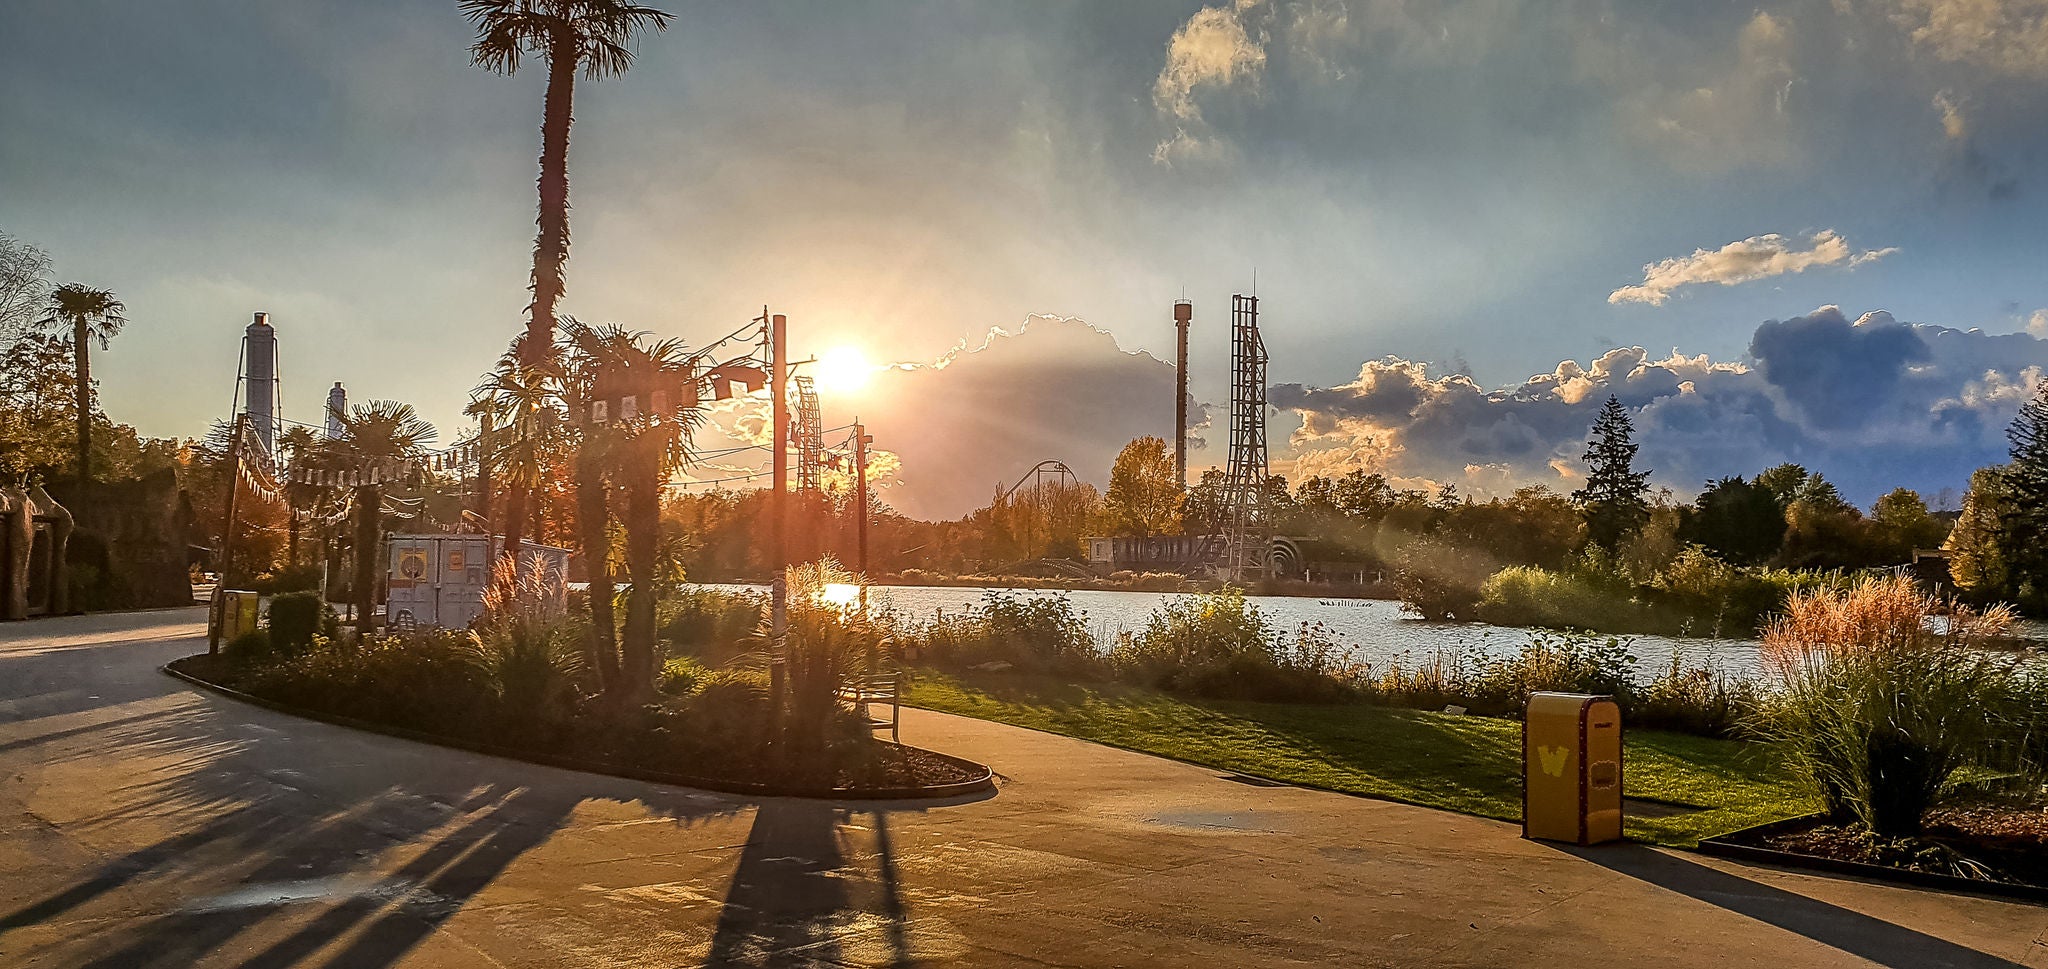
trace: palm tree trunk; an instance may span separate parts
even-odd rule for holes
[[[556,308],[564,289],[565,265],[569,251],[567,154],[572,120],[575,72],[579,64],[574,34],[565,28],[550,41],[549,74],[544,100],[543,143],[540,159],[538,229],[531,282],[533,295],[526,339],[521,349],[521,361],[532,366],[550,357]]]
[[[83,314],[74,318],[74,354],[75,372],[77,460],[77,477],[82,484],[91,481],[91,439],[92,389],[89,359],[89,336],[87,322]]]
[[[608,526],[610,517],[607,487],[597,454],[579,454],[576,462],[577,516],[581,547],[588,575],[591,622],[591,632],[586,648],[592,668],[598,676],[600,689],[610,695],[620,692],[620,666],[613,598],[615,593],[609,556],[610,548]]]
[[[627,563],[631,585],[622,647],[623,675],[627,696],[640,699],[652,694],[657,585],[654,575],[657,569],[661,454],[659,438],[650,433],[630,445],[626,517]]]
[[[509,556],[513,559],[515,573],[521,568],[520,560],[525,538],[524,527],[526,492],[524,486],[515,483],[508,490],[504,519],[504,543],[499,553],[501,557]]]
[[[357,604],[356,627],[359,635],[367,634],[375,629],[374,611],[376,600],[376,575],[379,562],[379,519],[381,515],[381,495],[378,486],[358,486],[356,491],[357,511],[355,546],[354,590]]]

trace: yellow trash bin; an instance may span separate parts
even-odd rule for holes
[[[234,590],[216,590],[217,601],[213,613],[213,626],[209,640],[214,647],[223,642],[231,641],[242,634],[255,631],[258,627],[260,608],[260,596],[258,592]]]
[[[1616,840],[1622,837],[1622,734],[1620,710],[1613,697],[1539,692],[1528,697],[1523,734],[1524,780],[1524,837],[1587,845]]]

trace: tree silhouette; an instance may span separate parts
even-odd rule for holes
[[[1632,465],[1639,446],[1631,441],[1633,425],[1616,397],[1610,396],[1592,426],[1591,437],[1583,457],[1588,467],[1586,484],[1572,496],[1580,505],[1587,524],[1589,542],[1606,551],[1615,552],[1622,541],[1639,530],[1649,517],[1647,471],[1635,471]]]
[[[104,349],[127,321],[125,317],[125,305],[110,292],[74,282],[62,285],[51,293],[48,314],[42,321],[45,326],[68,325],[72,331],[72,347],[76,376],[77,477],[81,483],[91,481],[91,431],[93,408],[93,394],[88,346],[95,338]]]
[[[547,63],[548,77],[544,101],[540,162],[538,227],[530,286],[533,296],[521,361],[529,366],[539,365],[551,351],[557,306],[565,286],[565,268],[570,246],[568,219],[569,197],[567,158],[577,72],[592,82],[624,73],[633,61],[632,44],[645,29],[662,30],[673,16],[657,9],[613,0],[460,0],[460,8],[478,32],[470,53],[476,66],[511,76],[528,54],[539,57]]]

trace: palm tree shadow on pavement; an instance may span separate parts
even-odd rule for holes
[[[0,909],[0,951],[30,961],[98,967],[190,966],[199,962],[274,969],[299,965],[379,967],[395,964],[528,851],[550,840],[588,800],[640,804],[650,815],[686,825],[739,812],[747,802],[717,795],[542,768],[379,737],[250,708],[229,700],[196,694],[164,676],[160,693],[173,701],[155,715],[109,720],[99,732],[66,736],[44,763],[90,763],[109,779],[84,825],[110,834],[128,826],[165,834],[93,868],[68,887]]]
[[[748,967],[855,964],[905,968],[916,965],[909,933],[911,918],[897,869],[897,852],[890,831],[891,814],[969,803],[994,796],[986,793],[932,802],[896,802],[854,806],[843,803],[789,799],[766,800],[760,806],[729,887],[704,964],[708,967]]]
[[[2019,969],[2020,964],[1846,908],[1746,878],[1641,845],[1617,844],[1589,847],[1554,845],[1557,849],[1597,865],[1796,934],[1880,965],[1901,969]]]

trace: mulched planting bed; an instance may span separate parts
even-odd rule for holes
[[[457,730],[364,718],[358,709],[334,709],[297,698],[267,696],[239,670],[219,658],[202,654],[173,661],[165,671],[242,700],[339,725],[559,767],[746,794],[866,798],[943,797],[993,790],[992,775],[988,767],[913,746],[877,740],[860,752],[858,762],[835,765],[828,780],[816,773],[778,776],[768,768],[774,757],[763,751],[741,762],[707,760],[651,734],[607,731],[598,723],[561,724],[549,731],[515,739],[503,729],[480,724]]]
[[[1770,826],[1725,837],[1726,842],[1832,861],[1878,866],[1901,871],[1963,879],[1994,885],[2025,886],[2048,889],[2048,798],[2038,793],[2026,796],[1975,795],[1931,810],[1918,838],[1881,839],[1855,826],[1830,824],[1818,819]]]

